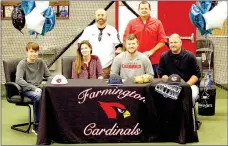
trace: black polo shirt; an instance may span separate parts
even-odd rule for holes
[[[196,58],[193,53],[182,48],[180,54],[173,54],[170,50],[163,53],[160,58],[160,61],[158,69],[158,73],[161,78],[163,75],[167,75],[169,76],[172,74],[177,74],[186,82],[190,79],[193,74],[199,78],[201,77],[201,74],[199,66],[198,66]]]

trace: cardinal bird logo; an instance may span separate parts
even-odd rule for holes
[[[98,101],[100,105],[110,120],[111,119],[116,119],[117,117],[117,112],[120,112],[118,113],[123,114],[123,117],[126,118],[130,116],[131,115],[129,111],[125,109],[127,108],[123,105],[119,103],[115,102],[104,102]]]

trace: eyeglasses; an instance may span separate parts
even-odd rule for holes
[[[98,36],[98,41],[100,42],[102,38],[102,30],[100,30],[100,32]]]

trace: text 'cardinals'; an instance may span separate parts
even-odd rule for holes
[[[111,135],[109,136],[114,135],[138,135],[143,131],[139,128],[138,127],[139,123],[137,123],[133,129],[129,128],[123,129],[125,128],[119,128],[116,122],[115,124],[114,124],[112,128],[100,128],[100,129],[96,127],[96,123],[91,123],[87,125],[84,130],[84,134],[88,136],[89,135],[108,135],[106,136]]]

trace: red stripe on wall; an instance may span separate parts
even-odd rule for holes
[[[115,3],[115,27],[118,32],[118,28],[119,26],[118,27],[119,23],[119,1],[117,0]]]

